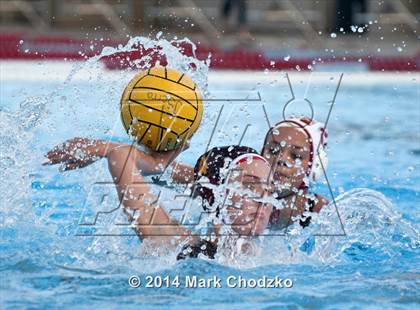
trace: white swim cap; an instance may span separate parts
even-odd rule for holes
[[[271,134],[275,129],[279,130],[283,127],[293,127],[301,129],[308,137],[311,145],[311,150],[310,154],[309,167],[306,180],[304,182],[307,187],[310,183],[318,179],[323,173],[323,169],[327,170],[328,160],[326,149],[328,135],[323,123],[304,118],[289,118],[278,123],[269,130]],[[265,148],[266,141],[265,140],[264,146]]]
[[[251,162],[255,160],[259,160],[264,162],[268,165],[269,165],[268,161],[262,156],[258,154],[252,153],[245,153],[247,154],[243,154],[237,157],[233,160],[231,162],[229,165],[229,169],[233,169],[233,168],[241,163],[246,162]]]

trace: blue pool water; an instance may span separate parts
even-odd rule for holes
[[[81,170],[61,173],[54,167],[42,167],[43,154],[53,146],[71,137],[82,136],[128,141],[118,117],[119,95],[132,73],[115,73],[109,78],[100,70],[88,78],[60,79],[9,78],[2,73],[0,115],[1,165],[1,308],[88,308],[93,307],[138,309],[143,308],[210,308],[275,309],[280,307],[341,309],[376,308],[413,309],[419,306],[420,290],[419,210],[420,200],[420,139],[419,76],[396,75],[389,76],[344,74],[329,123],[329,166],[327,175],[337,206],[331,205],[319,214],[308,229],[292,227],[286,236],[266,236],[259,242],[260,252],[256,257],[226,257],[214,261],[192,259],[176,263],[174,254],[154,256],[142,252],[137,236],[122,236],[130,230],[125,226],[116,224],[124,220],[113,211],[92,229],[79,226],[81,222],[91,220],[96,211],[110,211],[118,204],[113,185],[96,188],[94,182],[110,180],[105,162],[101,161]],[[209,74],[207,97],[215,99],[206,104],[205,118],[189,149],[179,157],[181,161],[191,163],[205,150],[222,104],[223,110],[210,145],[223,145],[240,142],[259,149],[268,126],[262,106],[265,106],[270,124],[282,118],[282,106],[292,97],[284,74],[225,73],[218,72]],[[325,120],[340,77],[339,73],[291,74],[290,78],[296,98],[293,109],[306,109],[301,100],[304,96],[312,102],[317,120]],[[222,278],[222,284],[230,276],[258,279],[264,276],[292,279],[293,288],[184,288],[182,280],[191,275]],[[156,288],[131,288],[127,282],[130,275],[139,276],[144,282],[146,275],[180,277],[182,287]],[[28,72],[36,69],[47,72],[63,64],[27,63]],[[322,180],[314,189],[331,199],[328,184]],[[97,192],[107,193],[107,201],[100,203],[95,202]],[[258,91],[262,101],[244,102],[232,100],[245,97],[258,98]],[[78,236],[109,231],[120,236]]]

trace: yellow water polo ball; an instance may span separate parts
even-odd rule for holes
[[[202,118],[203,111],[202,96],[196,84],[185,74],[174,69],[163,67],[154,67],[136,74],[126,87],[123,93],[120,106],[122,123],[128,134],[135,139],[137,143],[142,144],[156,151],[167,151],[176,149],[184,143],[184,141],[191,138],[198,128]]]

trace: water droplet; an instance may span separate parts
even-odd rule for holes
[[[288,55],[283,58],[285,61],[289,61],[291,57],[289,56],[291,55]]]
[[[337,36],[337,34],[335,33],[331,33],[330,36],[332,38],[336,38]]]

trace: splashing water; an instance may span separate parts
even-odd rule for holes
[[[215,261],[192,260],[176,263],[174,253],[145,252],[136,236],[76,236],[81,230],[79,222],[91,220],[96,211],[113,210],[118,202],[113,184],[99,188],[93,185],[99,181],[111,181],[104,160],[77,171],[59,173],[54,167],[42,168],[43,154],[54,145],[76,135],[128,141],[118,116],[119,98],[125,85],[134,73],[126,70],[113,73],[111,80],[102,69],[99,62],[102,58],[144,47],[165,56],[168,66],[188,73],[207,97],[214,91],[238,90],[248,92],[253,88],[235,81],[224,83],[223,74],[215,74],[215,83],[208,85],[209,59],[203,61],[182,54],[176,43],[189,44],[194,52],[196,46],[187,39],[175,41],[137,37],[129,40],[125,46],[104,48],[101,54],[74,66],[63,82],[54,81],[42,82],[2,81],[5,91],[1,93],[0,120],[0,172],[2,249],[0,256],[2,275],[9,281],[2,284],[4,302],[8,307],[34,305],[45,307],[53,304],[57,296],[63,296],[60,306],[70,306],[76,302],[83,307],[116,305],[120,299],[137,306],[149,303],[188,307],[198,298],[203,305],[248,302],[257,308],[269,304],[278,305],[278,293],[261,289],[243,291],[239,290],[195,291],[185,289],[133,290],[127,286],[127,276],[155,274],[184,276],[191,274],[205,276],[214,274],[222,278],[232,274],[253,277],[277,275],[294,279],[296,287],[284,293],[288,300],[283,305],[298,306],[303,304],[317,306],[322,298],[328,297],[328,303],[336,306],[348,299],[348,288],[356,292],[350,301],[359,306],[366,305],[373,299],[383,296],[399,305],[411,307],[419,295],[417,271],[412,264],[420,258],[418,216],[412,210],[419,196],[416,155],[402,150],[416,150],[415,140],[418,134],[413,129],[400,126],[407,115],[416,115],[415,106],[403,100],[395,100],[396,95],[386,86],[347,88],[341,93],[343,104],[336,109],[341,119],[329,129],[339,142],[331,146],[332,187],[335,193],[337,188],[372,187],[345,191],[318,214],[312,216],[311,225],[303,230],[298,224],[288,228],[287,233],[265,236],[254,243],[255,255],[251,257],[232,251],[220,251]],[[216,130],[211,145],[236,144],[242,133],[236,134],[232,127],[243,128],[245,119],[252,124],[242,143],[258,149],[266,131],[257,107],[245,103],[242,107],[230,105],[226,114],[220,118],[221,129]],[[216,104],[206,103],[204,120],[192,141],[190,150],[179,159],[192,164],[206,147],[220,110]],[[363,116],[356,114],[365,102],[384,102],[392,113],[394,122],[382,133],[374,130],[376,109],[367,107]],[[373,161],[368,152],[349,154],[348,144],[357,149],[374,149],[381,154],[392,152],[393,161]],[[99,220],[97,231],[116,223],[125,221],[124,214],[115,211],[111,217]],[[414,85],[398,85],[399,98],[414,98],[416,91]],[[261,92],[274,102],[284,90],[262,85]],[[265,105],[272,121],[281,117],[281,109],[270,103]],[[131,60],[139,70],[151,65],[152,57]],[[174,203],[177,190],[163,189],[167,196],[162,198],[162,203]],[[314,93],[314,102],[325,102],[326,89]],[[387,182],[373,180],[377,173],[375,166]],[[357,127],[353,120],[364,117],[364,126]],[[324,183],[316,189],[326,195],[329,191]],[[101,205],[94,198],[102,194],[108,195]],[[116,233],[132,231],[126,226],[127,230],[116,229]],[[406,106],[393,106],[394,100]],[[390,136],[395,144],[389,145]],[[334,175],[334,169],[342,172]],[[79,79],[83,74],[89,78]]]
[[[2,210],[5,220],[2,224],[4,229],[9,229],[14,233],[22,233],[22,241],[34,237],[32,228],[30,235],[24,227],[31,226],[23,223],[36,223],[43,233],[47,228],[46,239],[57,233],[67,235],[74,233],[74,229],[67,230],[48,218],[60,207],[55,201],[45,201],[41,203],[46,210],[40,218],[38,214],[32,214],[31,203],[31,176],[39,174],[32,169],[38,169],[46,149],[52,146],[48,140],[48,136],[52,136],[63,129],[70,132],[80,125],[77,120],[78,116],[82,113],[87,113],[98,116],[94,109],[75,103],[84,99],[83,86],[73,79],[82,74],[88,74],[90,83],[95,80],[96,88],[93,97],[116,83],[104,80],[100,74],[95,73],[102,58],[123,52],[129,52],[138,49],[153,49],[165,57],[168,66],[186,72],[190,75],[199,86],[202,91],[206,91],[207,87],[208,61],[201,61],[194,57],[184,56],[176,45],[185,44],[190,44],[194,55],[196,49],[195,45],[187,39],[173,41],[155,40],[143,37],[137,37],[129,40],[125,46],[113,47],[105,47],[100,54],[82,63],[76,63],[62,83],[49,89],[46,94],[24,98],[18,107],[13,111],[6,106],[1,109],[1,122],[2,134],[0,138],[2,142],[0,164],[2,168],[1,175],[2,180],[9,180],[2,183],[1,192],[7,204]],[[104,255],[108,250],[101,248],[103,244],[99,239],[92,241],[87,250],[96,256],[100,250]],[[62,252],[67,256],[71,250],[66,244],[61,244],[61,240],[55,240],[50,246],[55,249],[50,253]],[[115,100],[111,107],[108,101],[104,113],[99,115],[109,119],[110,113],[118,117],[117,109],[119,101]],[[136,63],[141,63],[138,69],[149,68],[153,60],[151,56],[139,58]],[[112,133],[112,129],[106,122],[99,125],[95,124],[94,131]],[[77,247],[73,259],[85,265],[84,253]],[[116,87],[112,87],[110,93],[115,97],[119,96],[122,91],[124,83],[119,82]],[[134,75],[129,71],[123,71],[118,74],[122,81],[126,81]],[[90,181],[97,177],[107,178],[105,168],[103,173],[96,174]],[[119,242],[111,242],[110,246],[119,251]],[[98,257],[92,257],[91,263],[93,268],[97,267],[96,261]],[[42,149],[35,139],[44,138]],[[60,185],[48,184],[47,188],[60,188]],[[75,189],[80,188],[79,183],[69,186]],[[117,203],[116,199],[110,200],[110,205]],[[99,95],[101,102],[105,103],[104,97]],[[63,124],[67,122],[71,125],[63,128]],[[79,133],[86,136],[85,129]],[[39,152],[30,152],[35,148]],[[38,182],[32,182],[32,188]],[[79,177],[85,177],[83,172]],[[93,126],[87,123],[88,128]],[[17,241],[10,239],[11,243]],[[17,194],[16,189],[20,189]],[[67,98],[76,98],[72,100]]]

